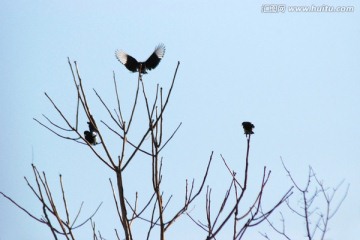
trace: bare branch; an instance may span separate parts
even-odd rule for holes
[[[2,195],[11,202],[17,207],[20,209],[32,218],[37,221],[41,223],[45,223],[45,224],[47,223],[43,221],[43,220],[36,217],[15,201],[13,199],[2,192],[0,192],[1,196]]]

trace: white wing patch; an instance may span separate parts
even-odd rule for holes
[[[116,50],[115,53],[115,55],[118,60],[119,61],[123,64],[125,65],[127,62],[128,57],[126,56],[128,56],[124,51],[120,50]]]
[[[160,43],[155,49],[154,53],[155,53],[157,57],[161,59],[161,57],[162,59],[165,53],[165,47],[163,43]]]

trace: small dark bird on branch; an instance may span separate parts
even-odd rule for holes
[[[96,145],[97,143],[97,134],[94,132],[84,131],[84,135],[87,142],[92,145]]]
[[[140,68],[142,74],[146,74],[147,70],[151,70],[155,68],[163,57],[165,53],[165,48],[164,44],[160,43],[155,49],[151,56],[144,62],[139,62],[133,57],[129,55],[125,52],[121,50],[116,50],[115,53],[116,58],[123,64],[124,64],[126,68],[132,72],[139,72]]]
[[[243,122],[242,125],[244,129],[244,134],[249,135],[254,134],[253,129],[254,128],[256,127],[250,122]]]

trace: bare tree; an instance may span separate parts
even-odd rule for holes
[[[65,212],[65,217],[60,216],[60,212],[59,208],[60,206],[53,197],[51,189],[48,183],[47,178],[45,172],[40,173],[36,167],[36,166],[32,164],[33,174],[34,174],[36,185],[34,187],[25,176],[25,180],[28,186],[39,201],[41,203],[43,216],[41,217],[37,217],[21,206],[10,197],[5,194],[1,192],[0,193],[6,198],[32,218],[37,221],[43,224],[47,225],[51,232],[54,239],[58,239],[58,235],[62,235],[66,237],[66,239],[75,239],[72,231],[82,226],[89,221],[96,213],[99,209],[102,203],[98,206],[94,213],[84,221],[82,223],[76,224],[82,208],[83,202],[81,205],[77,214],[74,219],[71,219],[69,214],[65,192],[61,175],[59,176],[59,180],[61,188],[62,198],[62,202]]]
[[[335,195],[343,185],[344,180],[340,182],[337,186],[333,188],[325,187],[324,183],[316,175],[312,167],[309,166],[307,181],[304,187],[300,186],[282,160],[281,160],[284,168],[293,185],[295,186],[295,190],[299,197],[299,201],[295,204],[290,202],[290,199],[286,199],[286,204],[289,210],[305,222],[305,229],[304,234],[308,240],[320,239],[323,240],[328,232],[329,228],[329,222],[337,212],[348,194],[349,184],[346,188],[345,192],[337,203],[334,203],[334,199]],[[279,235],[286,239],[298,239],[298,235],[294,237],[286,232],[286,226],[289,222],[286,224],[284,216],[282,212],[280,212],[280,221],[282,224],[280,227],[273,223],[270,219],[266,219],[272,229]],[[261,234],[267,239],[271,239],[269,235],[265,233]]]
[[[232,239],[235,240],[242,239],[247,229],[258,225],[268,218],[269,215],[292,195],[292,187],[282,196],[278,202],[273,205],[270,209],[265,212],[261,212],[265,188],[270,177],[271,171],[267,171],[266,167],[264,167],[261,181],[260,188],[251,205],[243,213],[238,209],[243,200],[248,188],[249,170],[249,162],[250,142],[252,131],[249,134],[249,130],[244,127],[245,132],[247,139],[247,150],[245,160],[245,165],[244,172],[242,175],[242,180],[239,179],[237,173],[229,167],[229,165],[221,154],[221,157],[231,177],[231,182],[229,188],[226,190],[224,198],[220,206],[218,211],[212,211],[211,192],[211,188],[207,187],[206,198],[206,207],[205,211],[206,215],[206,224],[200,221],[196,221],[189,213],[188,215],[198,227],[204,230],[207,234],[206,240],[216,239],[216,237],[226,224],[232,224],[233,228],[233,235]],[[215,217],[211,216],[215,213]]]
[[[247,150],[244,165],[244,173],[238,175],[229,166],[225,159],[221,156],[222,161],[228,170],[230,186],[225,192],[225,196],[219,209],[215,211],[212,210],[211,193],[211,186],[205,186],[213,159],[213,152],[211,153],[200,182],[196,185],[194,180],[185,182],[185,201],[173,212],[167,211],[172,195],[164,200],[162,169],[163,160],[162,151],[173,138],[180,127],[181,123],[170,134],[166,134],[164,126],[165,114],[174,86],[177,73],[180,63],[177,64],[169,89],[165,91],[158,83],[152,100],[142,78],[141,63],[137,80],[137,86],[135,91],[130,113],[126,117],[118,89],[115,73],[113,75],[114,90],[117,104],[115,108],[110,108],[97,91],[93,89],[95,94],[108,114],[110,122],[96,119],[92,113],[79,71],[77,63],[72,64],[68,58],[76,93],[76,107],[74,116],[67,116],[64,112],[46,92],[45,95],[63,121],[63,124],[57,124],[45,115],[43,115],[47,123],[34,118],[35,121],[59,137],[80,144],[85,145],[104,166],[112,171],[116,179],[116,183],[109,179],[115,206],[122,230],[115,229],[115,238],[130,240],[141,238],[150,239],[151,235],[155,232],[160,240],[164,240],[166,231],[172,226],[179,217],[185,214],[199,227],[205,231],[207,239],[215,239],[223,229],[225,225],[232,223],[233,227],[233,239],[241,239],[247,229],[258,225],[269,217],[271,213],[290,197],[292,193],[291,187],[269,210],[261,212],[264,195],[264,191],[271,172],[264,167],[260,187],[257,194],[247,210],[242,213],[239,209],[239,205],[243,200],[248,188],[249,172],[249,159],[251,132],[247,132]],[[60,206],[52,196],[52,191],[47,181],[45,173],[40,174],[36,167],[32,165],[35,178],[36,188],[25,178],[29,187],[42,205],[43,217],[37,217],[4,193],[0,193],[15,205],[34,219],[48,226],[54,239],[61,237],[68,239],[76,239],[74,230],[89,222],[91,223],[93,239],[104,239],[97,228],[93,218],[100,206],[81,223],[75,226],[82,207],[73,218],[67,209],[68,203],[60,174],[60,179],[62,195],[62,204],[65,211],[65,216],[60,216],[59,211]],[[144,156],[151,161],[151,179],[152,193],[146,200],[142,199],[143,204],[139,203],[139,192],[135,193],[135,201],[131,204],[125,190],[126,182],[123,176],[126,171],[130,171],[130,165],[138,155]],[[205,190],[206,207],[204,212],[206,216],[206,224],[196,219],[197,217],[191,215],[188,209],[201,194]],[[138,139],[129,133],[134,129],[139,129],[134,120],[135,112],[139,111],[139,101],[141,97],[146,113],[145,130]],[[108,145],[109,139],[105,138],[103,133],[106,129],[122,141],[120,150],[114,157]],[[140,221],[148,226],[147,236],[136,236],[132,228],[134,221]],[[83,133],[79,128],[79,122],[85,121],[81,116],[85,116],[89,126],[89,130]],[[150,146],[144,143],[150,138]],[[102,123],[100,128],[98,122]]]

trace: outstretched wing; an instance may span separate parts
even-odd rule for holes
[[[160,43],[155,49],[151,56],[146,60],[145,65],[146,69],[151,70],[155,68],[159,63],[160,61],[163,57],[165,53],[165,48],[164,44]]]
[[[123,51],[121,50],[116,50],[115,53],[116,58],[123,64],[124,64],[126,68],[132,72],[137,72],[138,70],[139,64],[137,60]]]

